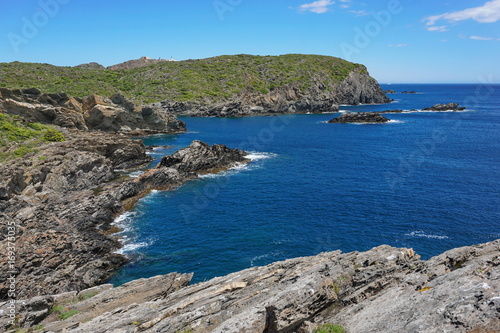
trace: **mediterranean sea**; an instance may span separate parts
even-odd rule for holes
[[[252,162],[215,175],[208,175],[188,182],[174,191],[154,192],[139,201],[135,208],[116,219],[124,245],[120,251],[132,259],[109,281],[117,285],[136,279],[174,272],[187,273],[194,272],[193,282],[198,282],[254,266],[264,265],[289,258],[314,255],[326,251],[364,251],[383,244],[412,248],[425,259],[452,248],[486,242],[500,237],[500,85],[483,85],[394,84],[381,86],[385,89],[394,89],[397,93],[388,95],[395,102],[383,105],[340,106],[341,112],[351,112],[422,109],[438,103],[455,102],[467,107],[466,112],[411,112],[384,115],[394,121],[384,124],[329,124],[325,122],[341,114],[282,115],[274,117],[262,116],[243,118],[183,118],[190,132],[184,134],[151,136],[143,139],[146,145],[169,146],[156,148],[152,154],[156,163],[165,155],[187,146],[194,140],[248,150]],[[402,94],[401,91],[416,91],[416,94]]]

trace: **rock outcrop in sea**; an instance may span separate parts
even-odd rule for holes
[[[466,107],[459,107],[459,104],[457,103],[449,103],[445,104],[437,104],[431,107],[425,108],[424,107],[423,111],[462,111],[466,109]]]
[[[383,116],[378,112],[357,112],[353,113],[347,112],[340,115],[339,117],[329,120],[328,123],[344,123],[342,124],[351,123],[385,123],[391,120]]]
[[[500,240],[484,244],[454,249],[423,262],[412,249],[380,246],[366,252],[343,253],[336,251],[309,257],[291,259],[261,267],[254,267],[205,282],[187,286],[192,275],[173,273],[163,276],[137,280],[115,288],[110,285],[104,285],[84,291],[37,297],[20,302],[19,326],[26,328],[39,325],[49,332],[101,333],[114,332],[128,333],[139,332],[239,332],[243,333],[272,332],[312,332],[325,323],[340,325],[349,333],[382,332],[386,333],[419,332],[435,333],[498,332],[500,328],[499,310],[500,306]],[[64,321],[50,310],[63,308],[64,313],[74,314]],[[0,323],[2,329],[7,327],[4,318]],[[7,310],[6,304],[0,304],[0,310]]]

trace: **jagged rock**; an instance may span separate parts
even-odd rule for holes
[[[393,333],[408,332],[478,332],[489,327],[491,333],[500,327],[498,315],[500,282],[500,239],[492,242],[448,251],[427,261],[423,261],[410,249],[380,246],[366,252],[342,253],[338,251],[320,254],[316,256],[292,259],[260,267],[255,267],[179,289],[171,287],[177,275],[142,279],[120,287],[103,291],[96,296],[74,306],[80,312],[66,322],[47,318],[42,322],[46,330],[57,332],[120,332],[124,333],[141,332],[293,332],[306,333],[326,323],[340,324],[350,333],[381,332]],[[22,318],[30,316],[30,312],[22,312]],[[178,276],[186,282],[190,276]]]
[[[459,104],[455,103],[450,103],[446,104],[437,104],[431,107],[425,108],[422,110],[427,111],[462,111],[466,109],[466,107],[459,107]]]
[[[394,94],[397,92],[395,90],[391,89],[387,90],[385,90],[384,93],[387,94]]]
[[[245,157],[248,153],[235,149],[231,149],[224,145],[215,145],[211,146],[195,139],[188,147],[178,151],[171,155],[163,157],[157,168],[165,167],[177,169],[179,171],[195,173],[202,171],[203,172],[211,172],[214,170],[226,169],[238,162],[249,162]]]
[[[83,130],[88,128],[82,115],[78,112],[61,107],[55,107],[51,105],[43,104],[36,104],[18,101],[13,99],[8,98],[3,101],[1,99],[0,102],[3,106],[4,112],[8,114],[20,116],[26,119],[27,121],[32,122],[48,123],[67,128],[75,128]]]
[[[56,125],[67,128],[75,128],[83,130],[97,130],[113,132],[124,132],[136,134],[159,133],[174,133],[183,132],[187,129],[185,123],[179,120],[173,115],[157,107],[141,107],[119,94],[113,95],[111,99],[93,94],[82,100],[69,96],[65,93],[55,94],[43,94],[37,89],[13,90],[0,88],[0,110],[5,113],[20,116],[31,122],[37,122]]]
[[[104,97],[94,94],[93,94],[84,98],[82,104],[82,108],[83,112],[87,112],[93,109],[95,106],[100,105],[104,106],[112,104],[111,100],[108,99]]]
[[[378,112],[369,112],[349,113],[343,113],[343,114],[336,118],[331,119],[328,123],[385,123],[391,120],[383,116]]]
[[[403,91],[402,94],[415,94],[418,92],[414,91]]]

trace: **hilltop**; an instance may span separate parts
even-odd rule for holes
[[[97,65],[78,67],[62,67],[44,64],[14,62],[0,64],[0,87],[24,89],[35,87],[46,93],[54,93],[63,91],[70,95],[81,97],[92,94],[107,96],[118,93],[142,103],[150,103],[166,101],[210,105],[219,103],[240,102],[245,105],[269,108],[289,102],[305,102],[305,106],[298,106],[299,112],[306,107],[314,107],[315,103],[320,103],[319,111],[332,111],[332,104],[387,103],[389,100],[375,80],[370,77],[365,66],[338,58],[326,56],[289,54],[280,56],[260,56],[244,55],[222,56],[207,59],[178,61],[161,61],[142,67],[112,70],[104,70]]]

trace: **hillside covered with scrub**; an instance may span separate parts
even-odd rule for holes
[[[349,62],[339,58],[326,56],[289,54],[280,56],[259,56],[245,55],[221,56],[207,59],[163,62],[141,67],[121,70],[107,70],[76,67],[60,67],[47,64],[25,63],[16,62],[0,64],[0,87],[25,89],[35,87],[46,93],[55,93],[64,92],[70,95],[81,97],[91,94],[109,96],[115,93],[120,93],[139,102],[148,103],[164,101],[189,102],[204,104],[223,103],[241,99],[252,100],[267,95],[271,96],[275,92],[293,88],[293,94],[288,99],[299,100],[305,98],[313,98],[324,99],[328,96],[339,95],[338,88],[353,74],[370,79],[370,84],[376,86],[375,96],[371,91],[363,93],[375,102],[387,102],[387,98],[382,92],[376,81],[369,76],[365,66]],[[339,97],[339,102],[359,102],[355,99],[346,101]]]

